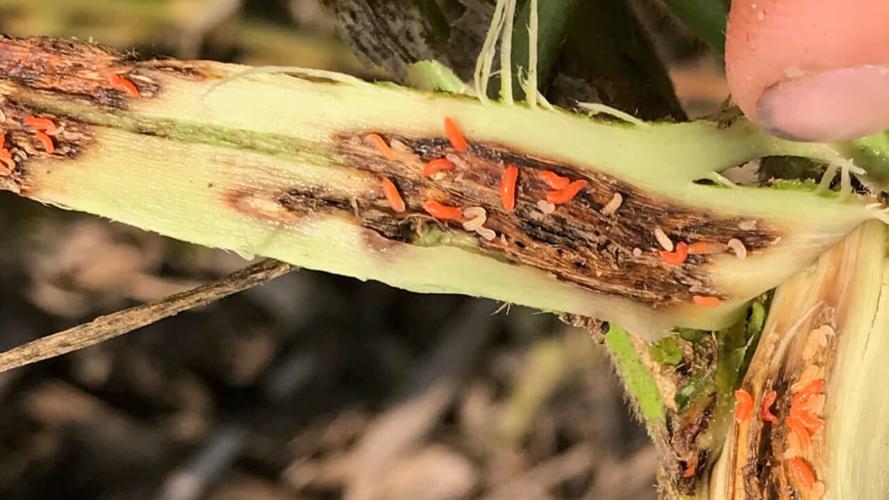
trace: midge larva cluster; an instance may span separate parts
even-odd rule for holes
[[[25,138],[19,133],[17,138],[9,139],[10,131],[8,127],[14,119],[13,114],[0,113],[0,177],[8,177],[14,174],[19,163],[24,161],[32,155],[42,153],[50,155],[56,152],[56,145],[55,138],[65,131],[65,124],[57,125],[54,120],[43,116],[28,115],[24,116],[20,123],[15,125],[24,132]],[[26,145],[15,141],[27,141]]]
[[[603,272],[590,262],[596,260],[613,260],[605,263],[619,270],[636,261],[666,269],[680,269],[702,264],[711,256],[732,251],[739,260],[747,257],[747,246],[734,234],[727,238],[669,236],[662,227],[656,224],[638,245],[608,249],[615,242],[610,233],[618,233],[624,220],[630,226],[645,222],[646,215],[633,205],[633,199],[642,197],[628,186],[622,193],[619,181],[609,179],[594,183],[586,177],[590,174],[576,169],[571,176],[562,168],[562,173],[506,151],[494,151],[482,145],[472,145],[455,119],[443,117],[443,138],[418,139],[377,132],[353,136],[341,142],[340,152],[352,159],[351,164],[381,174],[380,191],[393,217],[405,221],[422,214],[449,229],[461,229],[478,237],[483,248],[497,250],[519,262],[531,263],[518,255],[531,253],[523,229],[531,224],[567,227],[574,236],[581,236],[582,212],[598,201],[596,218],[585,222],[597,222],[601,242],[570,241],[570,237],[556,238],[553,229],[529,238],[544,246],[567,242],[566,246],[585,254],[572,264],[574,274],[588,270],[604,283]],[[717,294],[704,290],[701,283],[693,283],[678,298],[702,307],[718,307],[723,301]],[[738,235],[756,228],[756,221],[744,220],[736,225]],[[497,193],[496,202],[488,192],[473,194],[473,186]],[[362,147],[375,158],[359,157],[356,147]],[[608,198],[592,200],[603,190]],[[587,253],[577,245],[590,245]]]
[[[735,409],[734,418],[737,425],[756,436],[752,443],[763,443],[770,448],[769,460],[756,453],[752,454],[758,465],[754,468],[761,471],[766,477],[752,476],[759,484],[764,485],[774,482],[790,484],[805,494],[805,498],[822,499],[826,490],[814,466],[818,461],[816,454],[820,448],[812,441],[816,439],[824,439],[822,430],[826,423],[824,417],[830,348],[835,346],[838,334],[830,324],[822,324],[804,335],[790,334],[776,351],[779,360],[786,352],[790,341],[796,340],[801,347],[798,374],[776,372],[766,379],[758,398],[754,395],[757,391],[743,387],[735,391]]]
[[[25,114],[19,119],[20,113],[7,113],[0,110],[0,177],[8,177],[13,175],[19,162],[25,161],[31,154],[35,154],[41,151],[48,155],[53,155],[57,148],[56,138],[62,135],[67,130],[64,122],[57,124],[54,118],[29,114]],[[127,78],[120,74],[113,74],[107,82],[107,87],[113,91],[118,92],[129,97],[140,97],[140,92],[135,84]],[[31,144],[26,148],[7,140],[11,127],[24,130],[32,139]],[[0,105],[6,99],[0,97]]]

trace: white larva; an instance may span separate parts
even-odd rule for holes
[[[145,76],[133,74],[132,74],[128,76],[131,80],[135,80],[144,82],[150,84],[154,84],[153,80]]]
[[[468,170],[470,169],[470,165],[462,158],[458,155],[453,153],[448,153],[450,154],[446,154],[445,158],[453,163],[457,167],[461,169]]]
[[[611,200],[605,205],[601,211],[602,214],[608,216],[615,214],[622,204],[623,200],[621,193],[615,192]]]
[[[47,131],[46,134],[50,136],[58,136],[64,132],[65,130],[66,125],[63,121],[54,131],[51,132]]]
[[[820,332],[820,328],[810,332],[805,344],[802,355],[803,360],[807,361],[807,362],[812,360],[818,352],[821,347],[821,340],[818,336],[823,337],[823,332]]]
[[[390,142],[390,147],[395,151],[406,153],[413,153],[414,151],[408,146],[403,142],[397,139],[392,139]]]
[[[486,218],[486,211],[483,207],[477,206],[472,206],[474,207],[469,207],[462,210],[463,215],[467,218],[475,218],[481,216]]]
[[[829,336],[835,335],[835,332],[831,326],[825,324],[811,331],[808,336],[803,352],[803,359],[809,361],[816,355],[819,350],[827,347],[829,342]]]
[[[545,200],[541,200],[537,202],[537,206],[544,215],[548,215],[554,213],[555,209],[556,208],[554,204],[550,203]]]
[[[419,155],[415,154],[413,150],[403,142],[397,139],[392,139],[390,142],[390,147],[397,158],[406,161],[411,161],[420,162],[421,160]]]
[[[463,224],[463,228],[467,231],[475,232],[482,227],[486,221],[484,217],[477,217],[468,221]]]
[[[463,216],[468,220],[462,225],[465,230],[474,232],[482,228],[485,223],[487,218],[485,209],[481,207],[470,207],[463,210]]]
[[[497,236],[496,232],[488,228],[481,227],[475,230],[481,237],[487,241],[493,241]]]
[[[738,259],[742,260],[746,259],[747,255],[747,250],[743,243],[739,239],[733,238],[727,242],[727,246],[731,249]]]
[[[656,227],[654,231],[654,235],[657,241],[665,251],[670,252],[674,251],[674,244],[670,238],[667,235],[662,228]]]

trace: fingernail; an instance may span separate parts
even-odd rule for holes
[[[757,105],[756,115],[759,125],[774,135],[793,140],[822,142],[852,139],[889,128],[889,66],[868,65],[827,71],[797,77],[777,83],[764,92]]]

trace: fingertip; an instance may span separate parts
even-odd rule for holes
[[[832,141],[852,139],[889,128],[889,66],[862,66],[862,67],[831,70],[783,81],[767,89],[760,98],[755,108],[758,123],[773,135],[799,141]]]
[[[776,135],[808,140],[834,140],[857,136],[889,127],[889,113],[878,109],[886,107],[889,91],[884,70],[889,67],[889,32],[884,24],[889,15],[889,2],[882,0],[734,0],[729,17],[726,42],[726,73],[734,100],[748,117]]]

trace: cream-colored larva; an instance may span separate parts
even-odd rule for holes
[[[458,155],[453,153],[449,153],[445,155],[446,159],[451,162],[459,168],[462,169],[469,170],[470,166],[468,162]]]
[[[739,239],[733,238],[727,242],[727,245],[737,257],[738,259],[742,260],[746,259],[747,255],[747,250],[743,243]]]
[[[556,208],[554,204],[550,203],[545,200],[540,200],[537,202],[537,206],[541,212],[545,215],[553,214]]]
[[[468,220],[463,223],[463,228],[467,231],[475,232],[485,224],[487,218],[485,209],[481,207],[470,207],[463,210],[463,216]]]
[[[674,251],[674,245],[673,241],[669,238],[662,228],[656,227],[654,230],[654,235],[657,241],[665,251],[670,252]]]
[[[484,239],[487,241],[493,241],[497,236],[496,232],[488,228],[482,227],[476,229],[476,233],[480,235]]]
[[[602,214],[608,216],[615,214],[621,206],[623,202],[623,197],[620,192],[615,192],[611,200],[605,205],[601,211]]]

